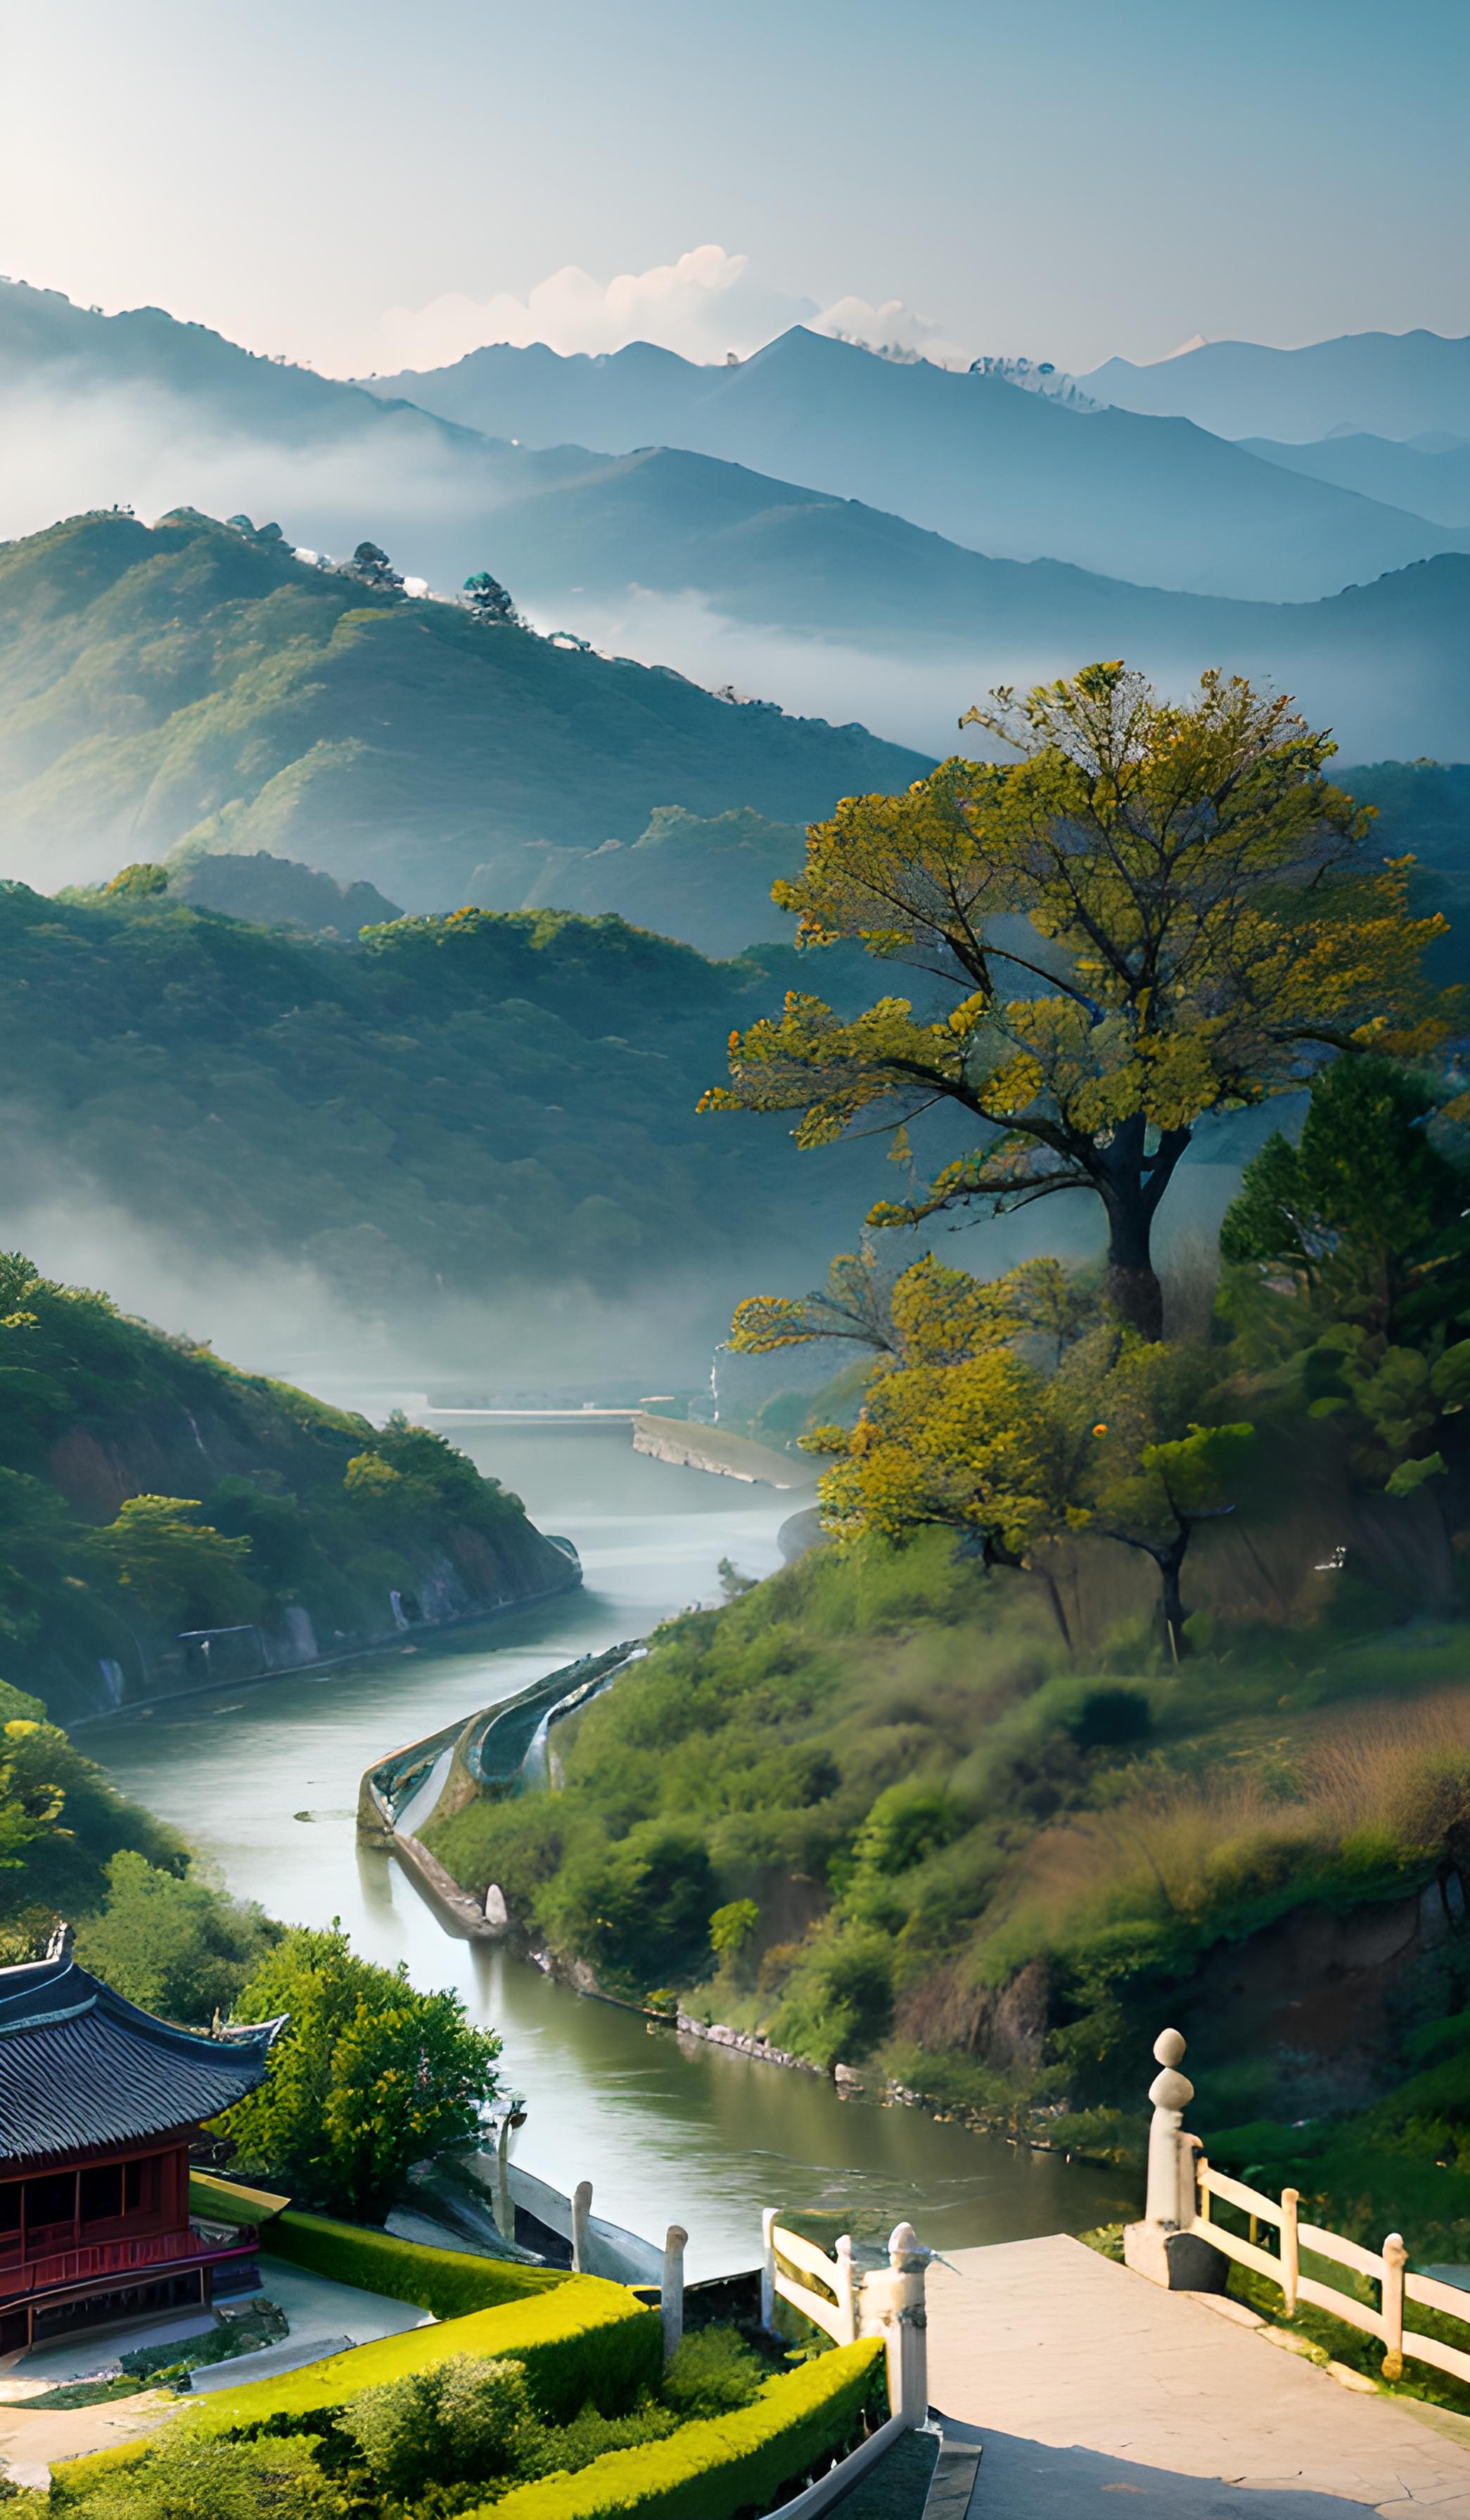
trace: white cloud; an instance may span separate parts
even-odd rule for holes
[[[918,314],[899,300],[892,299],[876,305],[854,294],[839,299],[819,315],[813,329],[892,353],[926,358],[940,365],[968,364],[973,351],[946,334],[942,327]]]
[[[532,288],[524,298],[504,291],[480,301],[462,292],[440,295],[420,309],[393,307],[385,314],[369,357],[379,375],[447,366],[484,343],[544,344],[563,354],[612,352],[637,339],[653,342],[698,362],[720,362],[731,350],[743,359],[796,323],[902,355],[964,365],[972,353],[942,328],[896,299],[876,304],[851,293],[823,308],[816,299],[770,287],[754,275],[749,257],[708,243],[667,263],[602,283],[579,266],[569,264]]]
[[[612,351],[643,338],[699,361],[719,361],[731,349],[743,357],[794,324],[810,321],[818,312],[815,300],[769,288],[753,277],[748,257],[711,244],[681,254],[676,261],[601,283],[577,265],[568,265],[531,289],[526,298],[502,292],[482,302],[461,293],[442,295],[419,310],[392,307],[382,319],[376,356],[379,373],[442,366],[488,342],[544,343],[561,353]]]

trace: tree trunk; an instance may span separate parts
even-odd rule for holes
[[[1151,1256],[1150,1239],[1152,1212],[1143,1195],[1135,1192],[1131,1197],[1116,1190],[1106,1200],[1111,1229],[1104,1287],[1105,1297],[1122,1319],[1151,1344],[1163,1338],[1163,1292]]]
[[[1156,1558],[1160,1571],[1164,1615],[1172,1657],[1177,1666],[1189,1649],[1184,1631],[1185,1614],[1182,1599],[1180,1577],[1187,1537],[1175,1550],[1158,1552]]]
[[[1105,1148],[1094,1148],[1081,1157],[1107,1209],[1110,1231],[1104,1294],[1123,1320],[1150,1344],[1164,1337],[1163,1291],[1151,1256],[1151,1226],[1160,1201],[1190,1141],[1190,1131],[1183,1127],[1159,1134],[1153,1152],[1148,1151],[1149,1129],[1141,1114],[1134,1114],[1119,1126]]]

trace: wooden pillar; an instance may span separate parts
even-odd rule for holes
[[[1404,2290],[1404,2272],[1408,2253],[1401,2234],[1392,2231],[1384,2240],[1382,2252],[1385,2271],[1381,2290],[1385,2351],[1381,2366],[1383,2378],[1392,2381],[1401,2380],[1403,2371],[1402,2341]]]
[[[775,2254],[773,2234],[779,2219],[779,2209],[769,2208],[762,2211],[762,2249],[760,2294],[760,2324],[763,2331],[770,2333],[774,2329],[775,2282]]]
[[[1288,2318],[1295,2318],[1298,2301],[1299,2275],[1299,2242],[1298,2229],[1300,2191],[1293,2187],[1285,2187],[1281,2196],[1282,2220],[1280,2231],[1281,2280],[1285,2314]]]

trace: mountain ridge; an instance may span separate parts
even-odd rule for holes
[[[1284,494],[1281,471],[1184,421],[1114,410],[1080,413],[993,378],[891,361],[797,326],[737,367],[702,368],[641,343],[596,359],[490,344],[450,368],[369,381],[373,393],[417,405],[489,435],[548,446],[569,441],[620,454],[643,440],[737,464],[893,514],[990,558],[1052,559],[1134,583],[1265,600],[1299,600],[1458,545],[1456,534],[1324,482]]]
[[[1236,340],[1203,341],[1150,366],[1113,358],[1077,382],[1088,393],[1133,412],[1185,416],[1232,440],[1259,435],[1301,441],[1321,438],[1343,425],[1396,439],[1442,428],[1463,435],[1470,429],[1470,337],[1442,336],[1420,327],[1401,336],[1370,331],[1288,349]]]

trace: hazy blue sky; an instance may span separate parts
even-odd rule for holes
[[[110,308],[153,301],[262,348],[345,371],[453,352],[493,300],[518,299],[569,263],[602,285],[712,245],[746,267],[707,259],[683,284],[632,292],[634,316],[664,301],[667,336],[702,356],[849,296],[929,319],[943,349],[1026,352],[1083,370],[1111,352],[1154,358],[1195,332],[1293,343],[1355,329],[1470,331],[1465,133],[1470,85],[1470,0],[5,0],[0,67],[0,269]],[[523,322],[595,347],[620,328],[595,295],[564,284]]]

